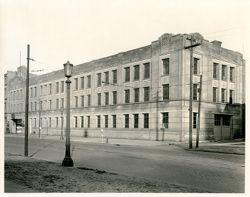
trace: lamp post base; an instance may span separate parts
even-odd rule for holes
[[[69,156],[65,156],[65,157],[62,163],[62,166],[71,167],[75,166],[74,165],[72,158]]]

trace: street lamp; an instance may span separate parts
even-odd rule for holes
[[[74,165],[73,162],[73,161],[70,155],[70,84],[71,82],[69,78],[72,76],[73,64],[71,64],[68,60],[67,63],[64,64],[64,71],[65,77],[67,77],[66,83],[67,85],[67,97],[66,114],[66,146],[65,157],[62,163],[62,166],[71,167]]]

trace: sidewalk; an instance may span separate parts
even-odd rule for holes
[[[236,139],[228,141],[212,141],[214,142],[206,141],[201,141],[199,144],[199,148],[195,148],[195,141],[193,141],[193,148],[189,150],[189,146],[188,142],[182,142],[164,141],[142,140],[126,139],[122,139],[104,138],[103,140],[100,138],[95,138],[87,137],[89,138],[71,136],[70,140],[74,142],[89,143],[96,143],[111,144],[119,146],[120,145],[136,146],[153,147],[163,148],[166,146],[173,145],[182,149],[190,151],[195,151],[210,152],[219,153],[232,154],[245,155],[245,139]],[[47,139],[60,140],[60,136],[50,136],[43,135],[42,134],[41,139]],[[4,134],[7,136],[12,137],[10,136],[16,137],[16,136],[20,137],[24,137],[23,134]],[[33,135],[29,135],[29,138],[34,138],[38,139],[38,135],[31,134]]]

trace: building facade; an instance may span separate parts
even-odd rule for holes
[[[144,47],[74,66],[71,81],[71,136],[100,137],[103,131],[105,137],[116,138],[183,141],[188,139],[189,119],[190,51],[184,47],[190,45],[189,34],[174,35],[170,34],[164,34],[159,39]],[[197,127],[200,74],[203,78],[202,81],[200,139],[230,139],[243,136],[243,105],[245,101],[245,63],[242,54],[221,47],[222,42],[216,41],[210,42],[204,39],[199,33],[193,34],[202,44],[194,48],[193,71],[193,137],[195,137]],[[66,102],[66,87],[63,69],[57,71],[38,76],[30,77],[29,114],[29,125],[30,133],[38,133],[39,129],[42,135],[60,135],[65,128]],[[17,126],[23,126],[24,120],[25,92],[25,75],[19,75],[8,72],[5,76],[5,118],[6,132],[17,133]]]

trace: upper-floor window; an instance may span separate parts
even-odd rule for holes
[[[32,99],[33,95],[33,88],[30,88],[30,96]]]
[[[135,65],[134,68],[134,78],[135,82],[137,80],[139,80],[140,76],[140,69],[139,65]]]
[[[78,96],[75,96],[75,106],[77,109],[78,105]]]
[[[76,129],[78,126],[77,118],[78,120],[77,116],[74,116],[75,121],[73,122],[75,123],[74,126]]]
[[[149,101],[149,87],[144,87],[144,101]]]
[[[169,84],[164,84],[162,85],[163,89],[163,100],[169,100]]]
[[[104,122],[105,126],[104,124],[105,128],[108,128],[108,115],[104,115]]]
[[[130,67],[123,68],[125,69],[125,82],[131,81],[130,80]]]
[[[105,105],[109,105],[109,92],[105,92]]]
[[[144,79],[146,79],[150,78],[150,63],[146,63],[142,64],[144,65]]]
[[[217,96],[218,98],[217,93],[218,95],[217,91],[218,93],[218,88],[217,87],[213,87],[213,102],[217,102]]]
[[[170,61],[169,60],[171,59],[168,58],[164,58],[166,59],[162,59],[163,67],[163,75],[169,75],[169,73]]]
[[[114,70],[112,71],[113,75],[113,84],[116,84],[117,82],[117,70]]]
[[[222,80],[226,81],[227,79],[227,66],[226,65],[222,65],[221,78]]]
[[[134,102],[139,102],[140,94],[139,96],[140,92],[139,94],[139,88],[134,88]]]
[[[59,93],[59,82],[56,82],[56,93]]]
[[[75,80],[75,90],[78,90],[78,78],[73,79]]]
[[[98,73],[97,76],[97,87],[100,87],[101,85],[101,73]]]
[[[64,81],[61,81],[61,93],[65,92],[64,91]]]
[[[219,77],[218,71],[219,67],[219,64],[217,63],[213,63],[213,79],[218,79]]]
[[[226,102],[226,89],[222,88],[221,91],[221,102]]]
[[[91,88],[91,75],[88,75],[87,78],[87,88]]]
[[[42,97],[43,93],[43,86],[41,84],[40,89],[40,94]]]
[[[198,58],[194,58],[193,72],[194,75],[198,75],[199,61],[199,59]]]
[[[198,84],[193,84],[193,100],[198,100]]]
[[[56,109],[59,109],[59,99],[56,99]]]
[[[234,99],[234,90],[230,90],[229,93],[229,103],[232,104]]]
[[[81,77],[81,89],[84,89],[84,77]]]
[[[61,98],[61,108],[64,108],[64,98]]]
[[[125,91],[125,103],[129,103],[130,101],[130,90],[128,89],[126,90]]]
[[[97,105],[100,106],[101,104],[101,93],[98,93],[97,96],[98,102],[97,100]]]
[[[105,79],[105,83],[103,84],[108,85],[109,85],[109,71],[105,71],[107,72],[104,72]]]
[[[116,115],[112,115],[113,123],[113,128],[116,128]]]
[[[91,95],[87,95],[88,100],[89,101],[87,102],[89,107],[91,104]]]
[[[230,67],[230,82],[234,82],[234,77],[235,73],[234,75],[235,68],[234,67]]]
[[[49,84],[49,93],[51,96],[52,92],[52,84]]]
[[[81,107],[84,107],[84,95],[82,95],[81,98]]]
[[[113,103],[114,105],[117,104],[117,91],[113,91]]]

